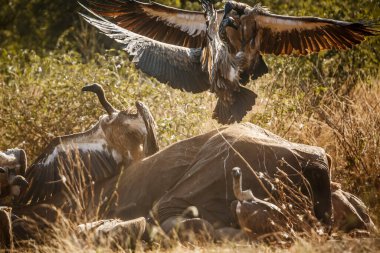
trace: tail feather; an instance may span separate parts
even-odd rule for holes
[[[234,104],[230,105],[226,104],[220,99],[218,99],[217,104],[213,112],[213,116],[212,117],[222,124],[231,124],[235,122],[240,122],[247,113],[247,112],[251,110],[253,105],[255,104],[255,100],[257,96],[254,92],[244,87],[240,87],[240,91],[234,92],[234,96],[235,100]]]

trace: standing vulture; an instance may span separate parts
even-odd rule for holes
[[[91,185],[90,183],[104,180],[120,173],[122,168],[126,168],[135,162],[153,154],[159,150],[156,138],[156,127],[155,122],[148,108],[140,101],[135,102],[137,113],[133,113],[129,110],[117,110],[106,99],[103,88],[98,83],[83,86],[82,91],[95,93],[107,114],[101,116],[96,124],[86,131],[54,138],[42,153],[26,171],[25,175],[30,184],[28,189],[22,197],[21,203],[25,204],[29,203],[36,204],[45,201],[59,192],[71,193],[80,191]],[[57,202],[65,199],[57,196]]]
[[[262,54],[282,54],[305,55],[327,49],[347,49],[362,42],[366,36],[373,36],[379,32],[364,24],[311,17],[294,17],[271,14],[267,9],[258,4],[253,7],[232,1],[226,2],[224,10],[210,12],[205,9],[206,13],[183,10],[165,6],[154,2],[144,3],[133,0],[87,0],[87,6],[83,6],[91,15],[81,14],[87,22],[96,27],[104,34],[120,43],[122,47],[132,58],[137,67],[147,74],[172,87],[194,93],[198,93],[208,90],[215,93],[219,99],[213,115],[220,123],[227,124],[241,121],[244,116],[254,105],[256,95],[251,91],[242,87],[251,79],[256,79],[269,71],[262,58]],[[228,53],[224,60],[225,66],[219,66],[221,56]],[[203,7],[210,5],[209,1],[203,0]],[[228,52],[222,52],[226,48]],[[217,82],[224,79],[222,83]]]

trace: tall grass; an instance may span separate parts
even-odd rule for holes
[[[179,140],[206,132],[219,126],[211,117],[212,111],[216,101],[214,95],[209,93],[191,94],[172,89],[137,71],[123,52],[111,50],[102,55],[92,52],[90,57],[83,60],[83,53],[54,51],[45,56],[40,56],[30,50],[9,51],[2,49],[0,55],[0,150],[15,147],[26,149],[30,162],[34,160],[54,136],[82,131],[88,128],[104,113],[93,94],[83,94],[79,91],[84,84],[97,82],[103,85],[111,102],[117,108],[133,107],[134,100],[141,100],[149,106],[158,124],[158,135],[160,146],[164,147]],[[289,140],[323,147],[333,158],[333,179],[342,184],[343,188],[361,197],[369,207],[377,225],[380,219],[380,77],[375,67],[365,68],[355,68],[353,64],[346,66],[352,59],[353,52],[335,53],[329,57],[319,58],[315,55],[307,58],[295,59],[265,57],[272,69],[271,73],[248,86],[259,94],[256,106],[243,120],[257,124]],[[74,234],[75,226],[81,221],[71,222],[63,217],[52,233],[54,238],[43,246],[32,246],[31,250],[46,252],[57,251],[93,251],[97,247],[90,241],[84,243],[78,241]],[[216,251],[239,252],[256,250],[261,251],[271,251],[269,246],[224,243],[220,245],[194,246],[195,250],[202,252]],[[327,242],[322,238],[312,238],[308,240],[299,239],[289,251],[294,252],[314,251],[321,239],[325,243],[324,250],[344,250],[346,246]],[[349,240],[350,245],[358,250],[376,247],[376,243],[372,241],[361,243],[355,240]],[[157,252],[168,251],[188,251],[192,248],[185,248],[174,243],[173,249],[153,249]],[[80,221],[90,220],[86,218]]]

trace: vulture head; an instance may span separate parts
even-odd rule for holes
[[[25,151],[21,149],[8,149],[7,151],[3,152],[0,151],[0,194],[5,191],[5,188],[9,187],[11,181],[18,175],[24,176],[27,163],[27,159]]]
[[[24,178],[26,165],[27,161],[25,152],[21,149],[10,149],[5,152],[0,152],[0,206],[13,206],[14,200],[18,198],[22,192],[26,190],[28,186],[28,181]]]
[[[228,1],[225,3],[224,12],[224,16],[223,20],[225,18],[232,13],[240,16],[246,13],[245,12],[245,11],[248,6],[246,4],[233,1]]]
[[[224,28],[229,27],[231,27],[237,30],[239,27],[239,25],[233,17],[228,17],[224,18],[221,22],[221,25],[220,26]]]

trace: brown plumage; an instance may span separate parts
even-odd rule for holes
[[[204,12],[184,10],[167,6],[151,1],[147,3],[134,0],[125,1],[115,0],[86,0],[87,7],[99,15],[106,18],[121,27],[137,34],[168,44],[191,48],[202,48],[206,46],[207,38],[206,40],[207,28],[206,18]],[[257,78],[268,71],[268,70],[263,60],[260,67],[257,71],[251,70],[253,79]],[[224,10],[217,10],[216,23],[219,24],[222,20]],[[240,38],[237,43],[231,44],[233,53],[236,53],[240,47]],[[229,37],[238,37],[232,29],[225,29]],[[246,72],[244,78],[245,83],[249,80]],[[197,92],[196,89],[190,92]],[[186,92],[190,90],[185,88]]]
[[[203,12],[183,10],[167,6],[154,2],[150,1],[146,3],[133,0],[124,1],[118,0],[86,0],[87,6],[96,13],[108,19],[119,26],[130,31],[150,38],[165,43],[191,48],[198,48],[204,45],[206,34],[206,20]],[[219,23],[223,16],[219,15]],[[223,10],[217,11],[222,14]]]
[[[253,7],[233,1],[228,1],[225,6],[225,17],[233,17],[239,20],[241,27],[239,31],[245,39],[245,47],[249,46],[260,53],[280,55],[304,55],[329,49],[349,49],[365,40],[365,36],[371,36],[379,34],[379,31],[372,28],[364,23],[340,21],[315,17],[297,17],[273,14],[266,8],[258,4]]]
[[[213,118],[217,119],[220,123],[227,124],[235,122],[240,122],[247,112],[251,109],[255,102],[257,95],[248,89],[240,86],[240,75],[242,63],[244,60],[235,55],[230,53],[228,41],[228,35],[226,30],[229,26],[233,27],[234,23],[233,19],[227,18],[223,19],[220,25],[218,22],[217,13],[210,2],[206,1],[202,1],[203,8],[206,12],[207,25],[207,42],[203,52],[201,61],[203,70],[207,70],[209,75],[210,91],[216,94],[218,98],[217,104],[213,113]]]

